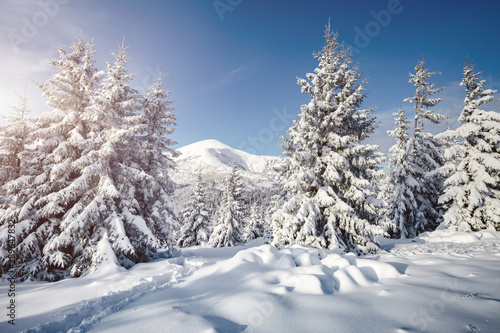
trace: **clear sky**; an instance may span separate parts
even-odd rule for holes
[[[102,70],[124,37],[131,60],[128,70],[136,74],[133,86],[144,92],[155,76],[161,73],[175,103],[178,125],[173,137],[181,146],[205,139],[217,139],[229,145],[252,153],[274,155],[281,155],[280,140],[273,133],[285,134],[301,104],[308,102],[307,95],[301,93],[295,79],[315,69],[318,63],[311,53],[322,49],[324,28],[330,18],[333,29],[338,31],[341,39],[353,47],[354,58],[359,62],[361,71],[368,76],[368,97],[365,105],[375,105],[380,127],[369,139],[369,143],[381,145],[381,151],[386,152],[392,143],[385,131],[394,127],[392,112],[402,105],[411,110],[402,100],[414,94],[414,87],[408,83],[408,74],[423,56],[430,70],[443,72],[433,80],[437,86],[448,86],[440,96],[445,100],[435,109],[450,116],[449,125],[454,126],[461,110],[464,93],[459,84],[463,63],[468,53],[489,81],[487,87],[500,89],[500,67],[498,63],[500,51],[500,2],[496,0],[485,1],[387,0],[356,1],[182,0],[143,1],[119,0],[0,0],[0,112],[5,113],[6,104],[15,104],[15,92],[23,92],[26,84],[34,115],[46,111],[43,100],[33,81],[44,82],[53,72],[48,60],[57,58],[56,49],[60,46],[66,47],[81,34],[86,39],[93,39],[96,45],[96,61]]]

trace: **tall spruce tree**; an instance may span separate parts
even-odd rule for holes
[[[128,84],[134,75],[128,74],[126,66],[129,60],[123,44],[118,53],[114,54],[115,62],[107,64],[106,77],[99,88],[91,106],[87,108],[86,119],[94,126],[94,131],[89,134],[87,145],[79,160],[82,169],[81,173],[69,190],[79,189],[79,202],[72,206],[61,221],[61,233],[46,246],[49,252],[63,252],[72,259],[67,268],[71,276],[79,276],[86,273],[102,259],[96,253],[95,248],[102,239],[109,241],[120,264],[127,267],[151,259],[158,250],[173,243],[169,234],[169,224],[176,223],[176,212],[165,191],[169,190],[154,180],[155,174],[150,170],[159,164],[158,160],[149,158],[150,166],[144,167],[145,159],[141,154],[151,153],[151,129],[144,125],[144,117],[148,117],[148,112],[141,116],[141,96]],[[64,244],[69,244],[72,254],[65,250]],[[85,246],[75,248],[74,244],[82,244],[83,237]],[[163,226],[158,220],[165,218]],[[157,126],[164,126],[160,120]],[[157,201],[163,202],[158,208]]]
[[[242,229],[245,223],[244,219],[246,207],[242,197],[243,186],[240,178],[238,174],[238,165],[233,161],[232,170],[226,182],[223,192],[223,197],[217,213],[217,219],[209,240],[209,246],[216,247],[236,246],[243,241],[243,231]]]
[[[199,245],[207,245],[210,235],[210,223],[209,219],[210,215],[208,209],[204,189],[204,185],[202,181],[201,172],[198,176],[198,181],[192,199],[187,203],[185,208],[181,214],[181,226],[180,235],[178,239],[178,245],[182,247],[187,247]]]
[[[244,241],[247,242],[256,239],[265,235],[264,217],[263,202],[260,207],[255,200],[251,207],[251,213],[249,218],[247,222],[244,227],[243,234]]]
[[[21,172],[21,167],[22,153],[25,151],[26,145],[30,143],[27,140],[29,133],[34,130],[32,121],[26,116],[31,112],[25,90],[24,95],[17,94],[18,104],[10,107],[11,115],[1,117],[2,121],[2,125],[0,125],[0,187],[10,180],[17,178]]]
[[[461,230],[478,230],[491,227],[500,232],[500,113],[496,111],[486,111],[479,107],[493,100],[493,95],[498,91],[484,88],[486,81],[478,79],[482,72],[476,72],[473,64],[467,61],[463,69],[463,77],[461,83],[465,88],[466,95],[462,112],[459,118],[462,125],[455,130],[449,130],[438,136],[444,140],[456,142],[445,150],[446,163],[441,170],[450,177],[446,178],[444,194],[438,199],[447,207],[444,217],[445,224],[449,227]]]
[[[290,162],[287,179],[282,186],[292,195],[283,206],[274,216],[274,243],[278,245],[285,244],[307,244],[322,248],[340,248],[346,251],[366,252],[376,249],[371,237],[384,233],[377,224],[380,218],[378,210],[382,203],[377,197],[374,181],[379,172],[377,165],[381,160],[381,156],[376,153],[378,146],[361,143],[375,130],[376,124],[372,112],[375,107],[361,108],[365,95],[366,80],[358,73],[358,65],[353,65],[350,52],[337,41],[339,35],[332,32],[328,24],[325,34],[325,45],[321,52],[313,55],[319,60],[319,65],[315,72],[307,74],[307,80],[298,78],[298,83],[302,88],[302,92],[310,94],[311,102],[301,106],[300,119],[294,123],[288,131],[289,138],[283,138],[285,153]]]
[[[136,162],[140,167],[141,176],[139,180],[143,183],[135,186],[137,195],[141,198],[140,206],[147,223],[160,240],[170,248],[174,246],[175,242],[173,235],[179,228],[177,208],[169,196],[174,192],[175,185],[168,172],[176,167],[173,158],[179,155],[178,151],[171,147],[178,143],[171,138],[176,126],[176,117],[174,112],[173,101],[167,100],[171,92],[163,89],[163,82],[160,75],[148,89],[147,97],[143,99],[142,112],[139,118],[140,135],[135,137],[137,150],[127,150],[131,153],[130,160]],[[142,176],[145,172],[147,177]]]
[[[396,138],[396,144],[390,148],[389,168],[390,168],[388,181],[389,187],[386,191],[391,193],[388,200],[388,206],[387,215],[395,229],[392,233],[396,236],[407,238],[416,236],[418,230],[423,230],[425,223],[423,213],[418,212],[418,205],[415,194],[420,192],[422,185],[422,181],[417,177],[424,172],[418,166],[414,164],[413,147],[409,143],[408,133],[409,129],[404,110],[400,109],[398,113],[394,113],[397,127],[394,131],[388,131],[389,135]]]
[[[97,70],[93,62],[94,47],[80,40],[71,45],[72,52],[60,51],[60,60],[51,62],[56,68],[56,73],[44,84],[39,85],[49,105],[53,110],[52,116],[40,118],[38,130],[32,133],[36,146],[28,151],[29,161],[25,174],[5,185],[10,198],[9,207],[1,211],[0,223],[15,216],[19,230],[17,234],[18,272],[23,279],[33,277],[48,280],[55,280],[68,276],[76,277],[90,272],[106,259],[101,248],[112,248],[117,259],[110,261],[126,266],[149,259],[168,243],[169,235],[166,227],[170,221],[176,222],[175,208],[168,198],[167,193],[171,187],[155,181],[157,165],[170,163],[151,159],[146,162],[141,154],[150,151],[156,143],[151,138],[152,129],[147,127],[145,123],[156,121],[142,114],[141,103],[144,99],[128,84],[132,77],[126,70],[128,58],[123,47],[115,57],[115,63],[108,63],[105,80],[99,84],[104,73]],[[149,161],[150,169],[142,167]],[[158,126],[166,125],[160,121]]]
[[[65,197],[61,192],[72,184],[78,174],[78,168],[75,164],[85,144],[85,139],[88,129],[83,120],[84,111],[91,103],[91,98],[95,92],[102,75],[96,68],[92,59],[94,52],[93,45],[80,39],[71,44],[71,53],[59,48],[60,59],[51,62],[57,71],[46,83],[39,86],[49,106],[53,111],[52,115],[38,121],[39,129],[29,135],[29,140],[37,144],[26,152],[26,164],[22,173],[15,179],[6,184],[4,188],[9,201],[0,218],[2,224],[11,219],[16,219],[19,231],[16,236],[18,259],[16,268],[22,279],[31,276],[50,280],[59,279],[70,257],[61,253],[54,253],[47,250],[46,243],[51,241],[59,234],[61,218],[75,203],[75,197]]]
[[[419,191],[414,193],[418,208],[418,213],[421,217],[416,222],[408,236],[412,237],[425,230],[431,230],[436,227],[439,222],[440,215],[439,210],[438,197],[442,192],[444,179],[437,170],[445,163],[441,151],[442,147],[440,141],[432,134],[424,131],[425,120],[437,125],[446,117],[440,114],[435,113],[431,108],[435,107],[442,99],[431,97],[445,88],[434,88],[435,84],[429,82],[429,78],[442,73],[436,72],[429,72],[425,65],[424,60],[420,60],[415,68],[415,74],[410,73],[410,81],[416,88],[415,95],[403,101],[415,104],[415,117],[413,137],[408,142],[409,148],[412,152],[414,179],[420,182],[419,186],[414,188]]]

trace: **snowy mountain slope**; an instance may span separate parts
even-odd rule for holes
[[[177,163],[182,164],[185,171],[197,172],[202,168],[208,167],[212,169],[217,169],[224,170],[232,166],[233,161],[236,161],[240,169],[256,173],[265,173],[269,171],[278,158],[273,156],[261,156],[253,155],[231,147],[217,140],[211,139],[197,142],[178,149],[182,155],[177,159]]]
[[[229,175],[234,160],[240,170],[240,175],[244,184],[247,185],[247,190],[269,188],[273,186],[276,174],[275,167],[282,163],[280,157],[272,156],[265,156],[253,155],[231,147],[217,140],[210,139],[197,142],[177,149],[182,154],[174,160],[178,167],[170,173],[171,177],[178,184],[173,199],[181,210],[186,200],[191,194],[193,190],[192,186],[196,181],[199,171],[202,174],[203,182],[208,184],[212,189],[219,189],[222,183]]]
[[[175,159],[177,166],[177,170],[172,173],[172,177],[178,182],[182,184],[188,184],[192,182],[191,175],[196,175],[200,172],[207,178],[212,179],[215,177],[229,174],[233,162],[236,162],[239,168],[242,172],[243,177],[259,179],[265,175],[269,175],[273,173],[273,168],[279,161],[280,157],[253,155],[231,147],[216,140],[211,139],[197,142],[178,149],[181,155]]]
[[[129,270],[103,267],[89,276],[52,283],[33,281],[19,283],[16,287],[19,314],[14,328],[4,321],[0,322],[0,332],[54,332],[58,331],[123,332],[496,332],[500,326],[500,286],[497,281],[500,274],[500,234],[492,230],[470,233],[441,229],[410,240],[381,240],[383,249],[377,254],[362,257],[304,246],[288,246],[276,248],[266,244],[260,239],[244,246],[221,248],[196,247],[184,249],[171,259],[162,259],[138,265]],[[0,293],[5,295],[9,287],[8,281],[0,281]],[[0,305],[6,307],[7,297],[0,298]]]

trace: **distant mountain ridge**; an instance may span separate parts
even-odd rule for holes
[[[196,183],[198,174],[201,172],[203,182],[207,183],[210,188],[219,189],[222,183],[230,173],[233,162],[235,162],[240,170],[240,175],[248,190],[260,188],[272,187],[274,183],[274,179],[276,175],[274,168],[282,163],[280,157],[272,156],[264,156],[254,155],[231,147],[215,139],[210,139],[193,143],[177,149],[182,154],[174,159],[178,167],[170,173],[171,177],[177,184],[179,188],[175,191],[174,200],[180,208],[186,200],[192,192],[191,186]]]
[[[236,162],[240,169],[254,173],[265,173],[270,170],[272,166],[279,161],[280,157],[254,155],[231,147],[217,140],[211,139],[197,142],[178,149],[181,154],[176,160],[179,168],[182,172],[196,172],[203,171],[207,166],[211,170],[229,171],[232,165],[233,161]]]

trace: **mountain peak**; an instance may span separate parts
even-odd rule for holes
[[[193,151],[197,151],[205,149],[218,148],[227,148],[234,149],[229,146],[215,139],[205,139],[207,140],[202,140],[182,147],[178,149],[179,151],[184,152]]]
[[[220,189],[222,182],[230,175],[232,164],[236,163],[240,171],[239,173],[248,189],[269,188],[273,187],[274,182],[273,178],[275,173],[274,166],[282,162],[279,157],[253,155],[231,147],[215,139],[210,139],[193,143],[177,149],[182,154],[174,159],[178,166],[170,172],[171,177],[179,186],[176,190],[173,199],[179,207],[184,207],[187,198],[193,195],[193,186],[196,182],[198,173],[201,173],[204,182],[211,185],[211,192],[215,189]]]
[[[279,161],[279,157],[253,155],[248,153],[231,147],[215,139],[209,139],[193,143],[177,149],[182,154],[175,159],[177,166],[177,170],[173,172],[174,178],[177,178],[179,182],[186,182],[195,175],[200,172],[205,175],[219,176],[229,174],[232,164],[236,163],[239,168],[245,173],[254,174],[260,174],[269,172],[273,165]]]

